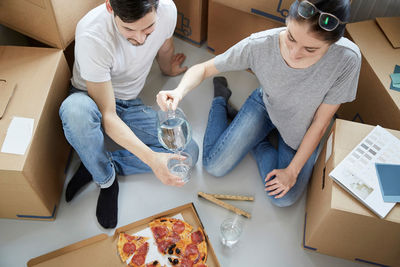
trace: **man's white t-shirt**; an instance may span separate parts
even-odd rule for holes
[[[111,80],[115,96],[118,99],[127,100],[136,98],[142,89],[153,62],[160,48],[166,40],[172,37],[176,25],[177,17],[177,11],[175,5],[172,0],[160,0],[157,10],[155,29],[147,38],[144,44],[140,46],[134,46],[120,34],[115,23],[114,16],[107,11],[105,4],[100,5],[92,10],[80,20],[76,28],[75,41],[75,61],[73,69],[72,85],[76,88],[83,90],[87,90],[85,81],[96,82],[105,82]]]

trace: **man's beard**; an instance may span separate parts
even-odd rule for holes
[[[130,38],[126,39],[134,46],[140,46],[144,45],[147,39],[150,34],[149,34],[145,36],[147,37],[146,38],[145,41],[143,43],[139,43],[135,40]]]

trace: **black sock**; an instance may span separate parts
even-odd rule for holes
[[[74,197],[77,192],[92,180],[92,176],[86,168],[83,163],[81,163],[77,171],[69,182],[66,190],[65,197],[67,202],[70,202]]]
[[[213,81],[214,87],[214,98],[217,97],[222,96],[227,102],[232,93],[230,89],[227,86],[227,81],[225,77],[219,76],[221,77],[214,77]]]
[[[113,183],[110,187],[101,189],[97,203],[96,214],[98,221],[104,228],[115,228],[117,224],[118,210],[118,200],[119,186],[116,176]]]
[[[238,112],[239,111],[235,109],[231,104],[227,103],[227,115],[230,120],[233,120],[237,114]]]

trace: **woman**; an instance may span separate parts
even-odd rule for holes
[[[301,196],[309,180],[315,160],[317,147],[331,120],[341,103],[349,102],[355,99],[361,60],[359,49],[354,43],[342,37],[350,14],[350,4],[348,0],[321,0],[319,1],[296,1],[291,6],[285,27],[256,33],[238,43],[222,54],[206,62],[191,67],[184,76],[176,89],[171,91],[161,91],[157,96],[157,103],[165,111],[167,101],[173,100],[173,110],[182,98],[206,78],[227,71],[251,69],[259,80],[261,87],[252,93],[228,126],[228,115],[232,113],[227,101],[232,93],[226,86],[226,81],[220,77],[214,78],[214,96],[203,144],[203,164],[207,171],[216,176],[223,176],[235,167],[250,150],[256,159],[267,194],[276,206],[290,206]],[[279,142],[276,150],[267,137],[272,129],[277,129]]]

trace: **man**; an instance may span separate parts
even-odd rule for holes
[[[168,171],[167,160],[172,156],[158,143],[156,124],[156,112],[144,105],[137,97],[142,89],[155,57],[162,72],[167,75],[174,76],[184,72],[187,67],[180,67],[185,58],[183,54],[174,54],[174,47],[172,37],[176,23],[177,15],[176,8],[172,0],[107,0],[104,4],[92,10],[78,23],[76,31],[75,60],[73,71],[71,94],[63,103],[60,109],[60,114],[66,138],[79,155],[82,162],[78,170],[69,183],[66,190],[66,201],[69,202],[81,188],[92,180],[101,187],[96,210],[97,221],[105,228],[114,228],[117,224],[118,196],[119,188],[116,174],[127,175],[153,171],[159,180],[168,185],[183,186],[181,179]],[[104,142],[104,132],[124,149],[112,152],[107,151]],[[191,141],[187,149],[196,163],[198,155],[198,145]]]

